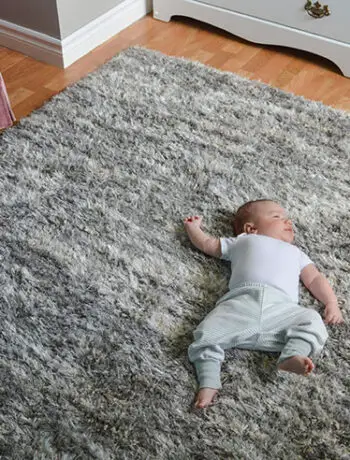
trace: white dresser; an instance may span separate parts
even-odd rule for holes
[[[153,0],[153,13],[155,18],[168,22],[175,15],[190,17],[213,25],[253,42],[290,47],[308,51],[328,58],[338,66],[345,76],[350,77],[350,0],[329,0],[326,5],[315,1],[297,0],[204,0]]]

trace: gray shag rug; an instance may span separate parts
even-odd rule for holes
[[[297,229],[297,242],[328,277],[339,298],[344,315],[349,320],[350,164],[350,115],[276,89],[195,63],[134,47],[120,54],[105,66],[57,96],[0,137],[1,232],[0,433],[0,458],[5,459],[250,459],[350,459],[350,325],[329,328],[330,337],[314,374],[308,378],[275,372],[276,355],[256,352],[230,351],[222,370],[223,388],[215,405],[199,413],[190,410],[196,388],[194,371],[186,356],[193,330],[226,290],[230,268],[223,262],[206,257],[191,246],[183,230],[182,219],[192,213],[204,215],[206,230],[216,235],[231,235],[230,220],[236,208],[245,201],[265,197],[275,199],[290,211]],[[322,307],[303,288],[301,295],[303,303],[322,312]]]

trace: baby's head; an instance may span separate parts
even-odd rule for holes
[[[233,222],[234,230],[236,235],[243,233],[250,233],[263,235],[271,237],[290,243],[292,243],[294,239],[294,234],[291,221],[288,217],[285,210],[273,200],[259,200],[247,202],[238,209]]]

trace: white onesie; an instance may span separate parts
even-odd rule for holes
[[[266,284],[277,288],[283,291],[290,296],[293,301],[298,302],[299,290],[299,281],[300,273],[305,266],[313,263],[305,253],[295,246],[275,238],[262,235],[241,233],[237,238],[220,238],[221,246],[222,258],[231,262],[231,276],[229,284],[229,290],[243,283],[249,282]]]

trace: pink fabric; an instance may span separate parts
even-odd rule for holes
[[[11,126],[15,120],[15,117],[11,108],[4,81],[2,76],[0,72],[0,129],[3,129]]]

